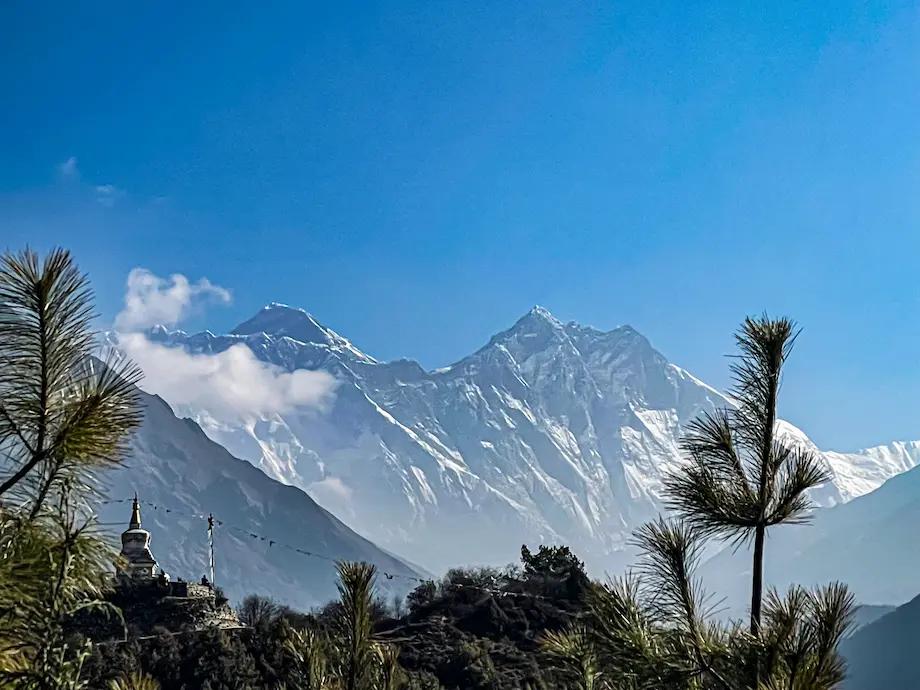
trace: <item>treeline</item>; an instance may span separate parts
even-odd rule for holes
[[[812,592],[798,587],[782,594],[765,590],[763,578],[767,531],[779,525],[808,519],[808,491],[827,480],[815,455],[777,435],[776,411],[782,372],[797,332],[788,319],[746,318],[737,336],[732,409],[704,413],[684,434],[685,463],[664,484],[673,518],[648,524],[635,533],[638,561],[631,574],[605,583],[589,581],[579,560],[564,547],[523,548],[519,567],[455,571],[410,593],[406,600],[388,608],[374,598],[374,567],[358,563],[339,563],[339,599],[319,611],[301,615],[258,597],[243,602],[239,613],[249,627],[241,631],[176,631],[115,644],[96,644],[71,629],[74,616],[90,609],[120,615],[105,595],[115,554],[94,530],[93,505],[98,499],[95,474],[122,461],[129,436],[140,422],[136,389],[139,371],[117,356],[97,358],[91,291],[67,252],[57,250],[42,260],[30,250],[0,259],[0,680],[0,687],[31,689],[124,688],[301,688],[307,690],[390,690],[396,688],[577,688],[587,690],[823,690],[840,687],[845,669],[836,649],[849,624],[853,602],[844,585],[832,584]],[[710,538],[752,545],[750,619],[729,624],[713,618],[695,568]]]

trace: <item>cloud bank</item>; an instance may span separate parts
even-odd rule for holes
[[[218,353],[191,353],[180,347],[171,347],[151,340],[144,330],[154,325],[176,326],[191,313],[209,304],[230,304],[231,292],[203,278],[194,283],[179,273],[164,279],[143,268],[135,268],[130,273],[126,284],[125,305],[115,322],[119,348],[143,369],[145,375],[143,388],[159,395],[173,405],[202,409],[219,422],[251,418],[262,418],[304,407],[322,411],[331,400],[337,381],[327,372],[301,370],[289,371],[258,360],[246,345],[238,344]]]
[[[222,352],[211,354],[191,354],[182,349],[151,342],[142,332],[119,335],[119,345],[131,359],[144,370],[144,388],[160,395],[171,404],[203,409],[216,419],[226,421],[250,417],[263,417],[286,412],[295,407],[324,408],[335,386],[335,379],[326,372],[299,370],[289,372],[258,360],[247,346],[239,343]]]

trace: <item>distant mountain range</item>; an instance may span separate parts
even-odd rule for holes
[[[146,336],[156,343],[197,353],[217,353],[242,342],[261,360],[288,371],[302,369],[327,371],[340,383],[326,412],[300,408],[267,417],[228,420],[205,408],[178,410],[196,420],[210,437],[279,481],[301,488],[354,529],[383,546],[436,570],[458,564],[511,562],[523,543],[563,542],[572,546],[596,573],[625,567],[630,558],[626,545],[633,528],[661,512],[662,476],[680,461],[678,442],[685,425],[702,411],[732,404],[730,400],[657,352],[645,337],[627,325],[607,332],[559,320],[537,306],[475,353],[448,367],[427,371],[413,360],[377,361],[300,309],[272,303],[226,335],[152,329]],[[876,489],[889,478],[918,464],[919,444],[894,444],[857,453],[822,453],[833,480],[813,494],[820,506],[839,505]],[[799,429],[784,423],[782,429],[801,443],[811,443]],[[244,503],[257,512],[260,499],[249,498]],[[846,513],[845,506],[829,511],[833,515]],[[169,491],[170,480],[163,477],[162,488]]]
[[[216,581],[235,604],[249,593],[263,594],[304,610],[336,598],[334,564],[327,558],[311,557],[293,551],[291,547],[332,558],[372,562],[380,567],[380,593],[409,591],[416,583],[400,577],[389,579],[382,574],[418,576],[422,573],[360,536],[314,502],[303,490],[275,481],[249,463],[239,460],[206,436],[194,421],[178,418],[161,398],[143,393],[144,423],[133,439],[128,463],[104,477],[110,499],[123,502],[102,504],[99,517],[114,538],[126,527],[130,516],[130,499],[136,491],[142,503],[143,526],[151,532],[153,553],[171,576],[195,580],[208,573],[208,545],[205,519],[193,516],[213,513],[220,522],[215,529]]]

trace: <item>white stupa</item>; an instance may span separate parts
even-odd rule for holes
[[[161,577],[168,579],[168,575],[160,568],[150,549],[150,543],[151,537],[149,531],[142,528],[140,510],[138,499],[136,493],[133,500],[131,517],[128,529],[121,536],[122,547],[121,552],[122,560],[118,567],[118,578],[136,580],[151,579]]]

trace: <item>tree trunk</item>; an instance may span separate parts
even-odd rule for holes
[[[759,637],[761,624],[761,615],[763,592],[763,569],[764,557],[765,527],[759,525],[755,532],[753,562],[751,606],[750,628],[752,636]]]
[[[751,634],[754,638],[759,639],[761,632],[761,618],[763,591],[763,576],[764,546],[766,530],[765,526],[757,526],[755,533],[753,563],[750,628]],[[760,686],[760,656],[755,645],[752,649],[752,655],[749,661],[750,669],[751,687],[756,688]]]

